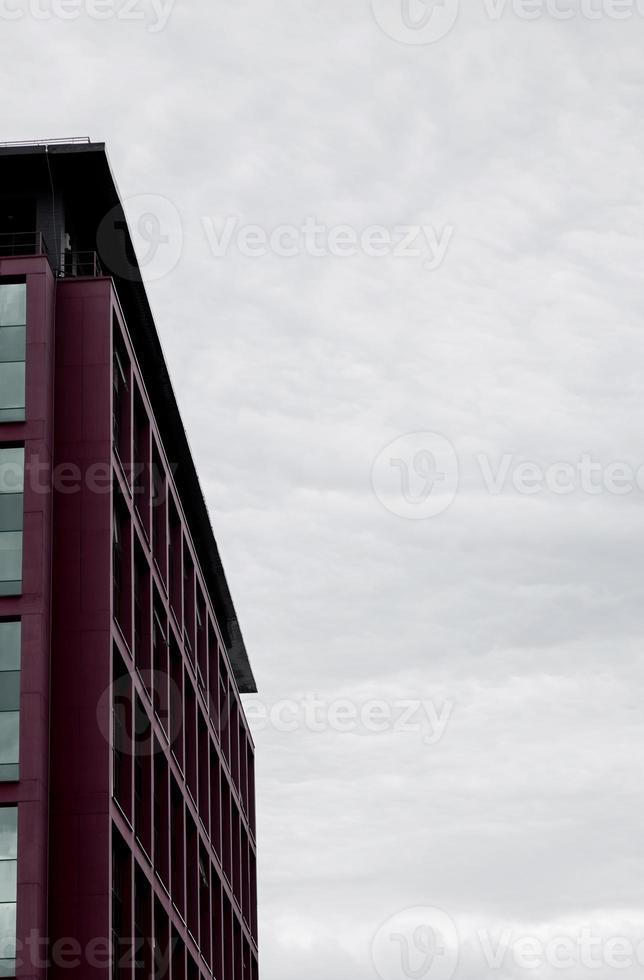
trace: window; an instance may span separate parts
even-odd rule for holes
[[[125,844],[113,826],[112,876],[112,980],[121,980],[132,976],[132,958],[136,956],[136,951],[133,947],[132,936],[132,902],[131,857]]]
[[[12,447],[0,447],[0,595],[15,595],[20,593],[22,585],[23,493],[24,489],[24,448]]]
[[[153,554],[163,580],[165,583],[167,562],[166,547],[167,491],[164,471],[158,454],[155,449],[153,463],[153,497],[152,501],[153,515],[152,533],[153,537]]]
[[[113,529],[112,565],[113,587],[113,614],[129,647],[132,645],[132,597],[133,587],[131,561],[132,542],[131,521],[128,510],[120,494],[116,494],[114,504]]]
[[[20,653],[21,627],[19,621],[2,621],[0,625],[0,782],[13,781],[19,779],[19,709],[20,687]]]
[[[23,421],[25,417],[25,367],[26,345],[26,283],[5,283],[0,283],[0,422],[11,421]]]
[[[129,364],[115,336],[113,358],[112,383],[112,432],[114,449],[129,474],[130,455],[129,444],[131,436],[130,429],[130,401],[129,378]]]
[[[112,737],[113,773],[113,795],[120,808],[129,820],[131,816],[132,788],[132,755],[133,751],[132,738],[133,731],[131,679],[115,647],[113,652],[112,699],[113,733]]]
[[[182,563],[182,536],[181,525],[177,510],[172,501],[169,503],[169,524],[170,528],[169,545],[169,589],[171,609],[174,613],[181,632],[183,632],[182,625],[183,618],[182,607],[182,586],[183,582]]]
[[[0,977],[15,977],[16,917],[17,883],[17,807],[0,807]]]
[[[169,714],[169,652],[167,636],[167,627],[163,607],[159,605],[154,609],[153,624],[153,674],[151,680],[154,710],[166,733],[169,734],[170,723]]]
[[[135,976],[147,979],[150,975],[152,967],[152,924],[151,920],[152,904],[152,899],[150,886],[141,870],[137,868],[135,872],[135,918],[134,922],[135,942]]]
[[[197,656],[197,675],[199,685],[205,696],[208,679],[207,625],[205,604],[199,588],[196,606]]]
[[[151,499],[150,488],[150,452],[151,448],[149,420],[140,393],[135,386],[134,399],[134,453],[133,484],[134,504],[146,535],[149,539],[150,533],[150,503]]]
[[[135,576],[134,591],[134,652],[136,666],[146,686],[150,689],[151,679],[150,673],[151,667],[151,644],[150,629],[151,613],[150,580],[149,566],[142,550],[136,545],[134,572]]]

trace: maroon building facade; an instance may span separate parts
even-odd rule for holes
[[[101,143],[0,147],[0,545],[0,976],[34,980],[65,977],[258,980],[254,751],[240,696],[256,687],[107,158]]]

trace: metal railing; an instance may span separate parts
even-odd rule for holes
[[[98,255],[95,251],[82,251],[78,252],[70,251],[65,251],[61,257],[61,263],[57,273],[59,278],[89,277],[96,278],[104,275]]]
[[[58,278],[66,278],[89,277],[93,278],[102,277],[104,273],[98,254],[94,251],[75,251],[65,250],[59,257],[57,266],[54,270]],[[53,268],[54,264],[51,259],[42,232],[18,232],[0,233],[0,258],[6,257],[29,256],[47,256]]]
[[[16,232],[0,233],[0,257],[26,256],[37,255],[47,255],[47,250],[44,241],[43,236],[41,232]]]
[[[91,144],[90,137],[69,137],[67,138],[58,138],[47,140],[28,140],[0,142],[0,148],[5,147],[17,147],[42,146],[57,145],[80,144]]]

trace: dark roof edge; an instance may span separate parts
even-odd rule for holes
[[[134,249],[121,198],[104,143],[61,143],[0,145],[0,156],[47,154],[56,157],[56,169],[60,174],[65,168],[64,157],[75,157],[68,162],[74,170],[78,165],[78,156],[84,154],[90,157],[97,198],[106,198],[104,214],[112,212],[126,230],[124,246],[129,258],[115,265],[129,265],[130,273],[124,277],[112,268],[108,270],[113,279],[132,338],[155,414],[160,419],[160,429],[170,461],[178,465],[174,477],[182,502],[197,555],[227,647],[227,652],[240,693],[256,693],[257,687],[216,541],[208,509],[195,466],[140,269],[136,262],[136,276],[131,275]],[[137,334],[142,339],[137,347]],[[99,254],[103,265],[109,266]]]
[[[143,280],[141,274],[139,286],[142,323],[147,339],[158,360],[157,373],[166,406],[174,420],[173,433],[179,466],[175,477],[181,496],[187,498],[191,506],[186,513],[194,544],[205,578],[212,592],[212,598],[227,644],[228,655],[240,693],[257,693],[257,687],[215,536],[210,516],[170,377],[160,338],[157,331]],[[96,149],[103,152],[106,165],[130,239],[130,250],[134,252],[126,216],[122,207],[121,197],[104,143],[89,145],[58,146],[56,152]]]

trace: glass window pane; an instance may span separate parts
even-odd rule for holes
[[[23,526],[23,494],[6,494],[0,493],[0,532],[22,530]]]
[[[17,859],[17,825],[18,809],[14,806],[9,807],[0,807],[0,860],[13,860]]]
[[[0,422],[13,422],[17,421],[20,422],[25,420],[25,409],[24,408],[0,409]]]
[[[22,575],[22,532],[0,532],[0,582],[20,582]]]
[[[14,362],[0,363],[0,410],[24,409],[25,401],[25,361],[21,362]]]
[[[0,765],[16,765],[19,761],[19,711],[11,712],[0,712]]]
[[[0,671],[12,671],[20,669],[21,621],[10,621],[0,622]]]
[[[0,861],[0,903],[16,902],[17,896],[17,861],[14,860],[10,861]]]
[[[0,765],[0,782],[15,782],[19,781],[19,765]]]
[[[16,903],[9,903],[7,904],[0,904],[0,957],[2,959],[15,957],[16,921]]]
[[[23,325],[13,327],[0,327],[0,361],[24,361],[26,357],[26,329]]]
[[[0,284],[0,326],[22,325],[26,324],[26,283],[18,283],[8,284]]]
[[[0,672],[0,712],[19,710],[20,687],[20,671],[13,672]]]
[[[0,959],[0,977],[3,980],[9,980],[9,978],[15,978],[15,960],[11,959]]]
[[[24,492],[24,448],[20,447],[0,448],[0,493],[16,494]]]

